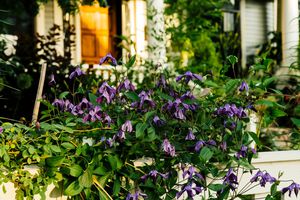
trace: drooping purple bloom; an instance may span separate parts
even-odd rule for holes
[[[258,153],[257,152],[255,148],[251,148],[251,152],[254,154]]]
[[[107,82],[103,82],[99,89],[98,90],[98,91],[100,95],[96,100],[98,103],[102,103],[105,98],[107,100],[105,101],[109,104],[111,103],[116,94],[116,89],[110,86],[109,86]]]
[[[220,144],[220,147],[222,151],[226,151],[227,149],[227,143],[228,142],[224,141]]]
[[[186,85],[190,80],[197,80],[202,81],[202,76],[195,74],[191,73],[193,72],[188,71],[183,75],[181,75],[176,78],[176,82],[178,82],[182,79],[185,78]]]
[[[172,156],[170,157],[174,157],[175,155],[175,147],[171,145],[171,144],[168,139],[164,139],[162,146],[163,150],[166,154]]]
[[[89,110],[93,108],[92,102],[91,104],[86,98],[83,98],[81,102],[76,106],[76,110],[78,114],[82,115],[83,114],[85,110]]]
[[[221,107],[216,110],[216,114],[220,116],[226,116],[230,118],[235,117],[239,118],[239,119],[247,116],[246,112],[245,111],[242,107],[237,108],[235,104],[227,104],[223,107]]]
[[[2,128],[4,127],[0,127],[0,133],[2,133],[4,129]]]
[[[72,79],[80,76],[86,74],[79,68],[81,67],[77,67],[70,75],[69,78]]]
[[[250,180],[251,183],[259,181],[261,186],[264,187],[265,187],[265,186],[267,182],[272,183],[276,181],[276,178],[272,177],[269,173],[265,172],[264,174],[263,172],[259,170]]]
[[[183,170],[183,174],[182,175],[184,180],[185,178],[188,174],[188,179],[191,179],[195,176],[200,179],[203,180],[204,180],[204,178],[201,174],[197,172],[195,167],[191,166],[186,170]]]
[[[163,107],[163,109],[168,111],[174,118],[182,120],[185,120],[186,118],[185,113],[186,115],[186,111],[190,109],[188,105],[182,102],[181,99],[178,98],[173,102],[169,100]]]
[[[189,131],[186,137],[185,136],[185,140],[195,140],[196,137],[195,136],[192,131],[193,130],[189,130]]]
[[[117,90],[118,93],[123,90],[133,91],[135,90],[135,86],[127,79],[119,85],[116,90]]]
[[[112,65],[115,66],[117,66],[117,60],[110,54],[112,53],[108,53],[108,54],[100,59],[99,64],[100,65],[101,65],[107,61],[109,61],[110,60]]]
[[[179,196],[182,196],[183,193],[186,192],[189,198],[194,199],[194,196],[202,192],[203,188],[204,187],[194,186],[193,188],[192,184],[190,184],[182,186],[181,191],[176,194],[176,197],[177,199],[181,197]]]
[[[248,147],[244,145],[242,145],[240,149],[236,154],[237,155],[235,155],[237,159],[244,158],[247,156]]]
[[[248,92],[249,91],[249,87],[247,83],[244,81],[243,80],[239,88],[240,93],[241,92],[244,91]]]
[[[146,91],[142,91],[138,96],[140,100],[132,103],[131,106],[137,108],[141,111],[145,112],[149,109],[147,108],[153,108],[155,107],[155,103],[150,97],[151,91],[145,92]]]
[[[99,106],[95,106],[94,108],[90,110],[88,114],[83,118],[83,122],[85,122],[89,121],[93,122],[97,120],[99,120],[100,122],[103,113],[102,112],[100,107]]]
[[[159,76],[161,77],[159,78],[157,83],[156,86],[157,87],[159,87],[166,88],[167,86],[166,80],[164,75],[163,74]]]
[[[229,129],[230,130],[234,130],[235,129],[237,124],[235,123],[237,122],[231,121],[226,121],[225,119],[224,123],[224,127]]]
[[[130,120],[128,120],[121,126],[121,130],[124,132],[128,132],[131,133],[133,130],[132,124]]]
[[[58,107],[62,112],[64,109],[65,105],[65,101],[62,99],[55,99],[53,103],[51,104],[56,107]]]
[[[109,137],[106,141],[106,144],[110,147],[112,147],[114,142],[114,139],[110,138]]]
[[[156,170],[153,170],[151,171],[147,174],[142,176],[141,179],[144,181],[146,181],[146,179],[150,178],[154,181],[156,181],[158,177],[159,176],[163,178],[163,179],[167,179],[168,177],[168,173],[162,174],[164,173],[161,173]]]
[[[296,196],[296,198],[298,194],[300,189],[300,184],[298,184],[294,182],[291,184],[291,185],[282,189],[282,194],[286,194],[284,193],[289,192],[289,196],[291,196],[292,192],[294,191],[294,192]]]
[[[228,185],[229,186],[231,190],[235,190],[236,189],[238,184],[237,179],[237,177],[234,172],[232,168],[230,168],[227,173],[224,177],[223,179],[224,179],[223,183],[224,185]]]
[[[166,123],[157,116],[156,115],[153,119],[153,123],[157,126],[159,126],[159,127],[165,124]]]
[[[104,113],[104,117],[102,121],[102,122],[107,124],[109,127],[112,122],[112,120],[108,114]]]
[[[136,191],[136,192],[132,194],[130,193],[127,195],[126,200],[139,200],[139,197],[143,197],[141,198],[145,199],[147,198],[147,195],[143,193],[139,192],[141,191]]]
[[[121,130],[119,130],[115,136],[117,136],[115,137],[121,141],[125,140],[126,139],[125,132]]]
[[[195,148],[194,148],[196,152],[199,152],[202,147],[205,146],[216,146],[216,142],[213,140],[211,139],[207,141],[206,142],[202,140],[200,140],[195,144]]]
[[[199,140],[196,144],[195,147],[195,151],[198,152],[199,152],[201,148],[205,145],[205,142],[203,140]]]
[[[50,76],[50,80],[48,84],[50,86],[54,86],[56,83],[54,74],[51,74]]]

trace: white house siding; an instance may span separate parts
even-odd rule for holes
[[[245,9],[245,26],[244,24],[245,32],[245,33],[246,56],[250,56],[256,54],[258,50],[258,45],[260,45],[266,42],[268,38],[267,39],[267,34],[270,32],[275,30],[274,27],[274,3],[269,1],[259,0],[246,0]]]
[[[53,0],[48,1],[45,5],[45,32],[47,33],[52,26],[53,26],[54,22],[54,4]]]

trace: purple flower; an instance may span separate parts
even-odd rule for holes
[[[139,200],[139,197],[143,197],[141,198],[145,199],[147,198],[147,195],[143,193],[139,192],[141,191],[136,191],[136,192],[132,194],[130,193],[127,195],[126,200]]]
[[[60,99],[55,99],[53,103],[51,104],[56,107],[58,107],[62,112],[64,110],[65,104],[64,100]]]
[[[223,183],[224,185],[228,185],[232,190],[235,190],[236,189],[238,184],[237,179],[237,177],[234,172],[232,168],[230,168],[227,173],[223,179],[224,179]]]
[[[118,86],[116,90],[118,93],[122,90],[126,90],[133,91],[135,90],[135,86],[127,79],[125,81]]]
[[[76,77],[78,77],[85,74],[80,68],[81,67],[77,67],[70,75],[69,78],[72,79]]]
[[[153,119],[153,123],[157,126],[161,126],[165,124],[166,123],[157,116],[156,115]]]
[[[176,156],[175,155],[175,147],[171,145],[168,139],[164,139],[162,146],[163,150],[166,154],[171,156],[172,157]]]
[[[115,58],[110,54],[112,53],[108,53],[108,54],[100,59],[99,65],[101,65],[105,62],[110,60],[112,65],[115,66],[117,66],[117,62]]]
[[[240,93],[241,92],[245,90],[247,93],[249,89],[249,88],[248,84],[244,81],[243,80],[239,88]]]
[[[195,151],[198,152],[199,152],[199,151],[205,144],[206,143],[202,140],[200,140],[196,143],[195,147]]]
[[[104,113],[104,120],[103,118],[102,122],[107,124],[109,127],[112,122],[112,120],[108,114]]]
[[[163,109],[168,111],[173,117],[177,119],[184,120],[186,119],[185,112],[190,109],[189,105],[186,104],[181,101],[182,100],[178,98],[173,102],[169,100],[163,107]]]
[[[220,116],[226,116],[230,118],[235,117],[239,118],[239,119],[247,116],[246,112],[245,111],[242,107],[237,108],[235,104],[230,104],[232,105],[227,104],[223,107],[221,107],[217,109],[216,114]]]
[[[186,137],[185,136],[185,140],[195,140],[195,136],[191,130],[190,129]]]
[[[194,148],[196,152],[199,152],[202,147],[205,146],[216,146],[216,142],[215,141],[211,139],[211,140],[206,141],[206,142],[202,140],[200,140],[196,143],[195,148]]]
[[[50,76],[50,80],[48,84],[50,86],[54,86],[56,83],[54,74],[51,74]]]
[[[204,187],[194,186],[193,188],[192,184],[190,184],[182,186],[181,191],[176,194],[176,198],[180,198],[181,195],[185,192],[186,192],[189,198],[194,199],[193,197],[198,194],[202,192],[203,188]]]
[[[156,87],[159,87],[166,88],[167,85],[165,84],[167,84],[166,81],[165,77],[162,73],[162,75],[160,75],[160,77],[156,85]]]
[[[128,120],[121,126],[121,130],[124,132],[128,132],[131,133],[133,130],[132,124],[130,120]]]
[[[82,115],[83,114],[85,110],[89,110],[93,108],[92,102],[91,104],[86,98],[83,98],[81,102],[76,106],[76,110],[78,114]]]
[[[0,127],[0,133],[2,133],[4,129],[2,128],[4,127]]]
[[[187,72],[183,75],[181,75],[176,78],[176,82],[178,82],[182,79],[185,78],[186,85],[190,80],[197,80],[202,81],[202,76],[195,74],[193,74],[193,73],[189,71]]]
[[[224,141],[220,144],[220,147],[222,151],[226,151],[227,149],[227,143],[228,142]]]
[[[110,147],[112,147],[114,142],[114,141],[115,140],[110,138],[106,140],[106,144]]]
[[[248,147],[244,145],[242,145],[240,149],[236,154],[237,155],[235,155],[237,159],[244,158],[247,156]]]
[[[99,120],[100,122],[101,118],[102,114],[103,114],[100,107],[99,106],[95,106],[92,110],[90,110],[88,114],[83,118],[83,122],[91,121],[93,122],[97,120]]]
[[[250,180],[251,183],[256,182],[259,180],[260,181],[260,185],[263,187],[265,187],[265,186],[267,182],[272,183],[276,181],[276,179],[270,175],[270,174],[266,172],[267,173],[263,173],[263,172],[259,170]]]
[[[116,136],[120,141],[124,141],[122,140],[126,139],[125,132],[121,130],[120,129],[116,135]]]
[[[291,185],[282,189],[282,193],[284,194],[288,191],[289,191],[289,195],[290,197],[293,191],[294,191],[294,192],[297,198],[298,192],[299,194],[300,184],[298,184],[294,182],[291,184]]]
[[[111,103],[116,94],[116,90],[113,87],[109,86],[107,82],[103,82],[98,91],[100,95],[101,96],[96,99],[96,100],[98,103],[102,103],[105,98],[107,100],[105,101],[109,104]]]
[[[134,102],[130,105],[133,107],[135,107],[142,111],[146,112],[148,109],[146,108],[154,108],[155,106],[155,104],[153,100],[152,101],[150,97],[151,91],[145,92],[146,91],[142,91],[138,96],[140,100],[136,102]]]
[[[160,173],[156,170],[153,170],[151,171],[147,174],[141,177],[142,180],[144,181],[149,178],[152,178],[153,181],[156,181],[158,177],[159,176],[163,178],[163,179],[167,179],[168,177],[168,173],[162,174],[164,173]]]
[[[187,175],[188,175],[188,179],[192,179],[194,175],[195,176],[199,178],[199,179],[204,180],[204,178],[200,173],[196,172],[196,168],[192,166],[191,166],[187,169],[189,170],[183,170],[183,180],[186,176]]]

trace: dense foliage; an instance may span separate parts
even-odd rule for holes
[[[272,76],[250,81],[230,78],[220,74],[222,83],[218,84],[209,76],[202,76],[188,71],[175,79],[168,77],[168,71],[161,66],[161,73],[157,73],[148,87],[138,87],[126,78],[126,71],[120,74],[116,71],[118,78],[110,83],[97,78],[91,87],[80,83],[88,76],[78,67],[67,77],[75,86],[70,85],[69,90],[56,95],[54,102],[42,101],[49,108],[42,112],[41,120],[31,127],[20,124],[2,123],[0,139],[1,178],[2,182],[11,181],[17,186],[17,199],[25,197],[31,199],[35,193],[43,196],[48,184],[53,183],[72,199],[135,199],[141,198],[156,199],[172,199],[182,197],[192,200],[197,194],[206,199],[228,199],[243,198],[244,193],[255,186],[263,187],[267,184],[273,184],[268,199],[280,199],[280,193],[299,191],[299,185],[291,181],[291,186],[277,192],[277,186],[280,182],[280,178],[254,168],[250,162],[261,144],[257,134],[248,130],[249,115],[254,112],[261,112],[262,118],[261,124],[268,124],[282,112],[276,104],[262,98],[272,80]],[[39,174],[32,175],[23,168],[29,164],[33,164],[39,167]],[[109,54],[100,60],[100,64],[108,61],[113,67],[120,63]],[[244,188],[239,183],[243,173],[252,173],[252,177]],[[134,63],[134,56],[128,63],[124,63],[124,68],[130,69]],[[276,115],[267,114],[269,104]],[[233,66],[236,61],[236,57],[228,57]],[[50,82],[52,87],[56,85],[55,76]]]

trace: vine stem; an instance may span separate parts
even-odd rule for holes
[[[100,190],[102,190],[109,199],[109,200],[113,200],[113,199],[106,191],[101,185],[96,178],[96,176],[93,176],[93,181],[97,186],[98,188],[99,186]]]

